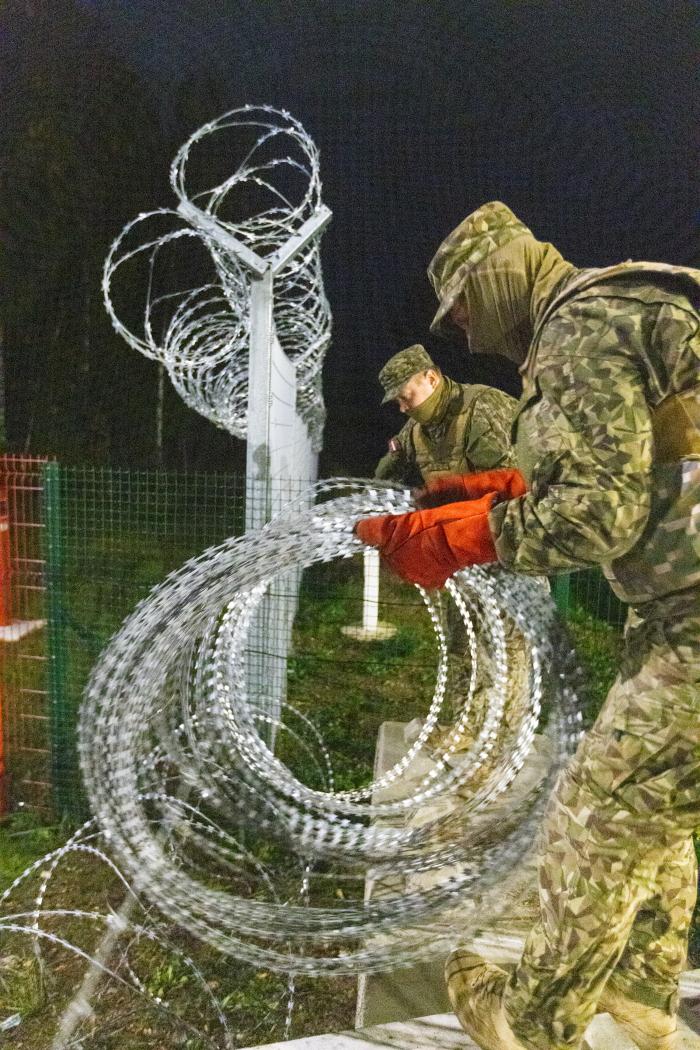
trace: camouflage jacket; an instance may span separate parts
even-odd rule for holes
[[[479,384],[460,384],[446,377],[448,396],[445,410],[431,424],[422,424],[410,419],[390,444],[395,449],[384,456],[377,466],[374,477],[410,483],[415,472],[423,482],[445,474],[465,473],[512,465],[511,426],[517,403],[513,398],[497,389]]]
[[[512,428],[517,464],[531,483],[531,491],[522,498],[497,506],[489,517],[500,563],[519,572],[550,574],[600,563],[618,596],[634,605],[700,585],[700,456],[694,451],[668,462],[660,452],[662,435],[652,427],[661,407],[678,393],[696,388],[695,413],[700,399],[700,272],[679,267],[630,263],[604,271],[580,271],[550,305],[536,332],[523,369],[524,390]]]

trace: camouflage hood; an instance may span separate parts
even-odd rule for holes
[[[445,239],[430,264],[427,274],[441,303],[430,328],[434,332],[443,332],[449,323],[450,310],[459,299],[469,315],[469,347],[474,353],[502,353],[520,366],[525,359],[537,322],[553,297],[577,271],[551,244],[539,242],[507,206],[499,202],[491,202],[474,211]]]

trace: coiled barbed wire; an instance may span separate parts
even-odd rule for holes
[[[110,248],[103,271],[103,293],[105,305],[116,331],[137,351],[163,364],[184,403],[236,437],[246,438],[251,271],[226,241],[231,237],[268,263],[322,206],[318,150],[300,123],[285,111],[271,107],[247,105],[229,112],[199,128],[178,151],[171,168],[170,181],[180,205],[178,210],[164,208],[141,214],[127,224]],[[320,450],[325,413],[321,389],[321,369],[330,338],[331,316],[324,290],[320,259],[320,231],[275,274],[273,316],[279,344],[296,367],[297,410],[308,426],[314,450]],[[226,168],[217,184],[201,188],[198,173],[222,167]],[[231,158],[242,157],[234,171],[230,171]],[[142,302],[140,316],[132,304]],[[207,151],[207,163],[199,155]]]
[[[460,750],[469,701],[450,738],[424,774],[411,778],[411,768],[445,704],[446,648],[442,611],[436,596],[419,589],[435,632],[438,656],[435,692],[419,739],[380,782],[355,791],[310,788],[295,777],[266,745],[258,712],[247,700],[246,644],[248,628],[267,589],[286,572],[353,556],[364,548],[351,531],[358,517],[412,510],[411,494],[365,482],[334,478],[316,484],[314,507],[292,506],[262,530],[211,548],[176,571],[136,609],[102,654],[87,687],[80,723],[81,764],[90,800],[118,861],[138,891],[167,917],[217,949],[251,965],[299,973],[354,973],[410,963],[446,951],[456,937],[504,907],[525,852],[531,847],[549,788],[580,734],[581,718],[567,663],[572,656],[556,631],[552,603],[542,584],[495,569],[476,568],[456,574],[446,587],[473,639],[477,612],[492,655],[488,706],[472,746]],[[320,891],[303,903],[270,899],[261,884],[255,894],[241,895],[213,875],[240,868],[240,852],[233,844],[242,830],[281,855],[317,889],[333,879],[359,886],[400,873],[405,889],[377,897],[329,901]],[[537,727],[546,736],[553,762],[538,787],[504,816],[503,795],[528,756]],[[527,642],[529,657],[517,719],[503,732],[503,715],[510,678],[503,614],[511,619]],[[434,880],[428,889],[410,890],[410,876],[430,872]],[[460,802],[433,818],[431,808],[457,797]],[[420,825],[405,818],[419,811],[430,817]],[[541,705],[548,698],[548,723],[541,725]],[[497,817],[489,818],[489,808],[500,800]],[[393,788],[384,801],[378,788]]]
[[[162,921],[158,911],[145,906],[112,858],[109,839],[93,817],[76,830],[62,846],[45,855],[24,870],[0,895],[0,935],[6,948],[11,937],[18,949],[23,939],[31,944],[38,973],[43,982],[55,966],[63,970],[72,959],[87,963],[83,982],[66,1005],[50,1046],[54,1050],[82,1044],[86,1036],[74,1035],[85,1025],[94,1024],[98,1004],[87,993],[90,976],[110,981],[123,992],[134,993],[131,1009],[139,999],[207,1047],[231,1050],[238,1044],[232,1029],[232,1013],[216,993],[217,982],[211,980],[187,947],[176,943],[177,931]],[[94,908],[87,904],[55,906],[51,898],[55,891],[60,902],[66,897],[66,884],[75,884],[74,862],[79,858],[91,861],[90,874],[99,886],[110,875],[113,891],[123,890],[125,898],[117,911],[101,900]],[[200,1011],[194,1023],[177,1010],[165,990],[159,990],[150,970],[155,955],[178,965],[186,975],[189,995]],[[257,1020],[255,1028],[263,1033],[275,1030],[282,1023],[288,1038],[296,991],[292,974]],[[265,867],[240,844],[228,843],[237,849],[241,862],[249,867],[276,900],[276,889]],[[0,980],[20,971],[27,980],[27,970],[12,970],[23,962],[18,954],[4,957],[5,967]],[[15,896],[25,895],[32,884],[37,885],[31,900],[18,909],[13,907]],[[7,1020],[20,1025],[23,1017],[19,1012]]]

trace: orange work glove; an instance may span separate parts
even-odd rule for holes
[[[458,569],[473,565],[496,561],[497,557],[488,521],[488,514],[497,497],[492,490],[480,498],[448,504],[444,506],[402,514],[363,519],[357,522],[354,532],[363,542],[378,548],[389,567],[404,579],[427,588],[441,587]]]
[[[417,506],[422,509],[439,506],[448,503],[480,498],[489,492],[497,494],[501,499],[509,500],[525,494],[527,486],[521,473],[516,469],[504,468],[469,474],[443,476],[428,482],[424,488],[417,491],[415,497]]]

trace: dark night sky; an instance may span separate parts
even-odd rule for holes
[[[543,240],[551,240],[577,265],[600,265],[631,257],[700,264],[699,84],[700,4],[683,0],[623,0],[611,3],[569,0],[245,0],[81,0],[98,19],[105,46],[148,78],[164,122],[174,121],[171,102],[179,81],[202,81],[192,125],[171,128],[175,140],[183,140],[197,124],[245,102],[267,102],[286,108],[302,122],[320,147],[325,200],[335,214],[323,243],[324,272],[334,317],[334,340],[323,375],[329,412],[324,470],[368,471],[401,421],[394,409],[380,409],[376,373],[386,356],[424,336],[434,305],[425,275],[426,265],[442,237],[479,203],[496,198],[506,201]],[[513,372],[429,342],[440,362],[457,378],[490,381],[515,391]]]

